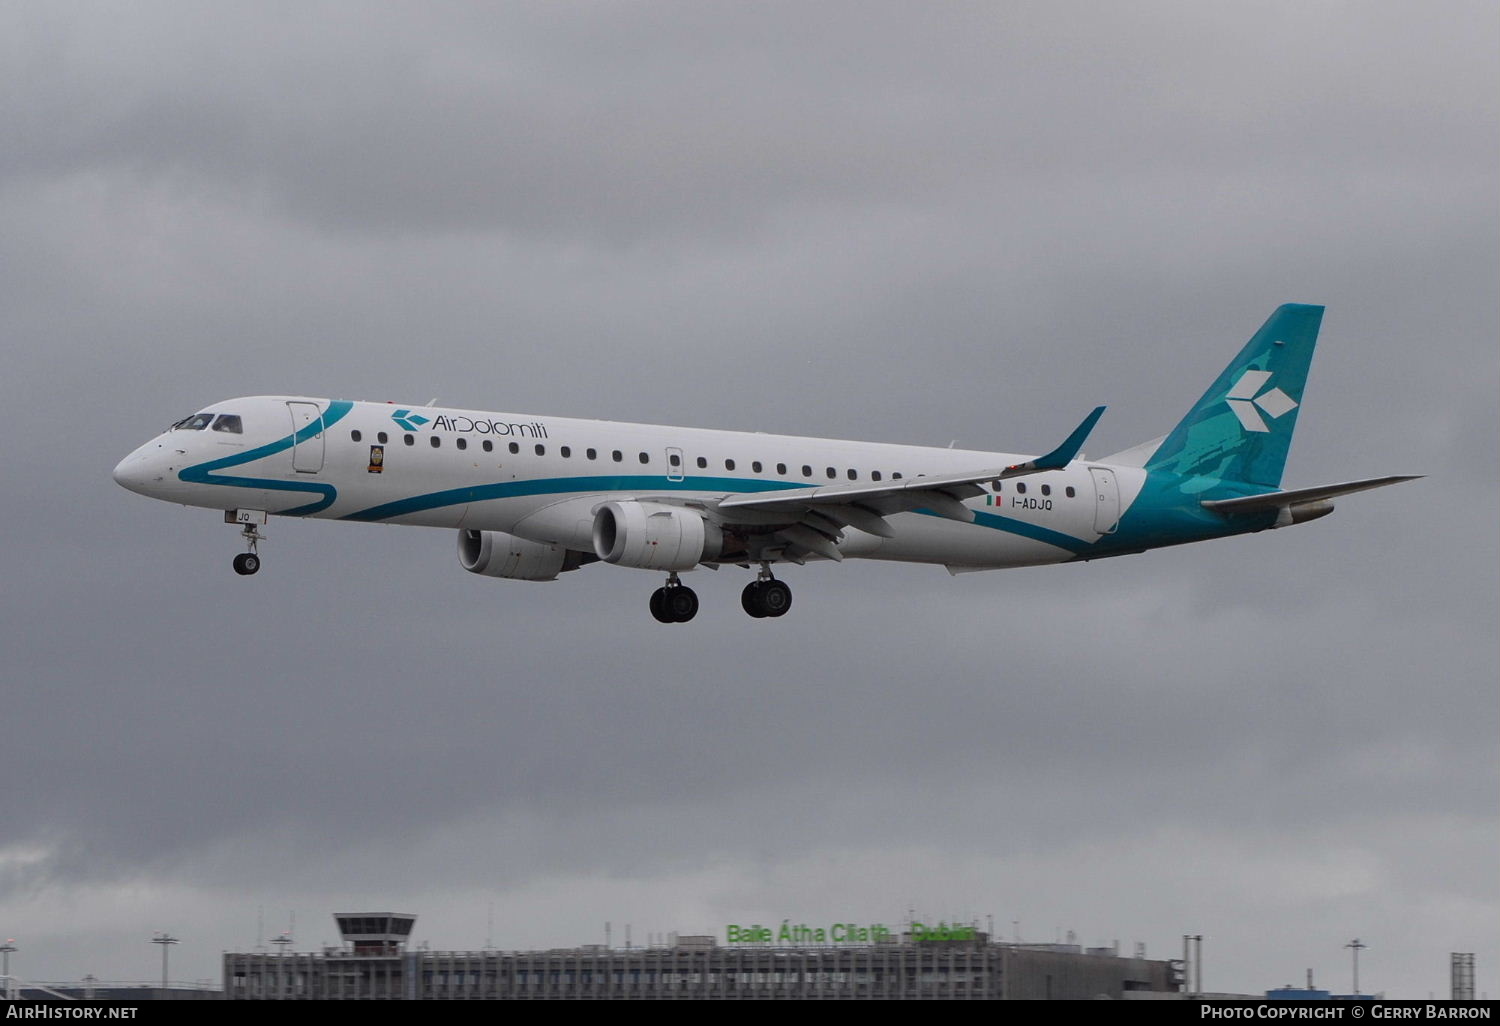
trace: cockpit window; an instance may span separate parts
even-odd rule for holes
[[[172,426],[172,430],[205,430],[214,419],[214,413],[199,413],[178,422]]]
[[[242,421],[239,415],[222,414],[217,417],[212,426],[213,431],[238,434],[242,434]]]

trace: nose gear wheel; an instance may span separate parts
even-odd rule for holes
[[[257,550],[258,541],[263,540],[264,536],[259,533],[254,524],[247,523],[242,526],[242,537],[248,547],[248,551],[237,555],[232,562],[235,573],[242,576],[248,576],[257,573],[260,568],[261,562]]]

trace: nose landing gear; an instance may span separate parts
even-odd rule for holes
[[[675,572],[669,575],[666,585],[653,593],[650,600],[650,609],[654,618],[661,623],[686,622],[694,618],[699,610],[699,601],[695,591],[680,583],[678,576]]]
[[[233,561],[233,568],[238,575],[247,576],[255,574],[260,568],[261,563],[257,550],[257,543],[265,537],[258,532],[255,523],[244,523],[242,527],[242,537],[248,547],[248,551],[237,555]]]

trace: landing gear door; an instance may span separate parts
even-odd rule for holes
[[[1120,502],[1117,482],[1113,470],[1097,467],[1089,467],[1096,494],[1096,502],[1094,527],[1097,532],[1104,535],[1111,534],[1117,530],[1120,516]]]
[[[292,448],[292,468],[297,473],[315,474],[321,472],[324,463],[325,443],[321,410],[316,403],[288,401],[287,405],[291,418],[293,435]]]

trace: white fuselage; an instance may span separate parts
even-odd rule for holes
[[[153,497],[199,507],[507,533],[530,540],[592,553],[595,509],[607,500],[664,498],[683,503],[794,489],[888,483],[1021,462],[1023,455],[753,433],[293,397],[250,397],[215,404],[198,415],[145,444],[121,461],[114,475],[127,488]],[[919,510],[890,515],[891,538],[847,527],[836,542],[843,556],[945,564],[956,570],[1034,565],[1072,560],[1111,532],[1146,480],[1145,471],[1077,460],[1060,469],[1001,483],[963,503],[976,514],[973,524]],[[726,519],[753,528],[754,516],[746,512]]]

